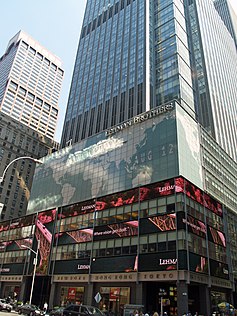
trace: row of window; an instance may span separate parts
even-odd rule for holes
[[[112,18],[113,16],[117,14],[127,6],[131,4],[131,3],[136,0],[121,0],[111,7],[109,6],[107,10],[106,10],[86,26],[83,27],[81,34],[81,38],[85,37],[87,35],[91,32],[93,31],[104,23],[108,20]]]
[[[57,71],[57,68],[62,77],[64,73],[63,70],[58,67],[48,59],[34,49],[33,47],[29,46],[26,42],[22,41],[22,47],[29,51],[29,53],[35,56],[41,61],[43,61],[45,65],[49,66],[53,69],[51,70]]]

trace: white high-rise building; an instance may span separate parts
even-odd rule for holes
[[[9,42],[5,53],[0,59],[0,111],[23,123],[42,134],[52,139],[54,138],[58,115],[58,103],[64,72],[62,68],[62,64],[60,59],[45,48],[30,36],[23,31],[19,31]]]

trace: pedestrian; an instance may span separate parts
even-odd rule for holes
[[[139,314],[138,310],[135,310],[134,312],[134,316],[139,316]]]
[[[153,316],[159,316],[158,312],[154,312]]]
[[[45,302],[43,308],[44,313],[46,314],[48,308],[48,304],[49,303]]]

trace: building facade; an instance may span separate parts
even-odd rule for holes
[[[214,3],[215,6],[223,21],[233,38],[235,39],[237,45],[237,18],[236,14],[233,9],[226,0],[215,0]]]
[[[165,291],[162,302],[165,311],[171,315],[182,315],[189,310],[193,313],[197,312],[202,315],[210,315],[220,302],[225,301],[236,304],[236,235],[237,229],[236,202],[237,165],[179,102],[172,102],[155,108],[74,145],[66,147],[42,159],[43,163],[36,168],[27,215],[23,218],[1,223],[1,287],[3,296],[13,291],[17,292],[20,299],[28,300],[33,266],[33,257],[21,245],[26,245],[35,250],[39,244],[39,256],[34,294],[34,303],[42,305],[47,298],[50,306],[64,305],[70,302],[81,302],[107,309],[117,315],[121,315],[126,304],[138,304],[144,306],[144,310],[150,312],[161,309],[159,297],[160,289]],[[98,292],[101,299],[97,302],[95,298]]]
[[[45,48],[23,31],[20,31],[10,40],[5,53],[0,59],[0,111],[5,114],[37,131],[48,138],[53,139],[56,127],[58,114],[58,103],[64,72],[61,67],[61,62],[59,58],[51,53]]]
[[[0,138],[1,142],[0,147],[0,171],[1,175],[10,162],[19,157],[28,156],[35,158],[43,157],[58,148],[58,144],[53,140],[55,132],[58,115],[58,103],[63,77],[63,72],[60,59],[51,53],[23,31],[20,31],[10,40],[5,53],[0,59]],[[34,172],[35,163],[26,159],[15,163],[8,169],[4,182],[0,184],[1,218],[7,219],[21,216],[25,214],[29,198],[31,185]]]
[[[161,0],[148,1],[140,0],[88,0],[74,70],[63,131],[61,150],[42,158],[42,164],[36,168],[27,214],[24,218],[1,223],[1,282],[2,296],[16,290],[20,299],[27,300],[32,282],[33,258],[22,246],[26,245],[34,250],[39,246],[39,256],[34,294],[34,303],[42,305],[46,298],[50,307],[75,302],[96,305],[118,315],[122,315],[126,304],[142,304],[147,312],[161,311],[161,303],[167,314],[180,316],[187,312],[210,315],[222,301],[237,304],[236,288],[237,274],[236,234],[237,230],[236,100],[237,64],[235,41],[226,27],[212,0],[201,1]]]
[[[13,160],[19,157],[31,157],[37,159],[49,154],[58,149],[58,143],[23,124],[4,114],[0,111],[0,175],[2,176],[5,169]],[[28,159],[20,159],[9,166],[5,175],[4,180],[0,185],[0,195],[1,213],[0,211],[1,220],[6,219],[22,217],[26,212],[29,199],[31,186],[35,168],[35,162]]]
[[[237,159],[236,148],[237,138],[236,117],[237,91],[236,87],[237,77],[237,60],[234,28],[228,30],[223,22],[224,18],[219,8],[218,1],[187,1],[177,0],[173,1],[113,0],[99,0],[95,5],[93,0],[88,0],[85,13],[71,86],[61,142],[62,147],[72,144],[129,119],[138,114],[170,101],[177,100],[203,125],[210,134],[233,159]],[[224,20],[233,21],[230,16]]]

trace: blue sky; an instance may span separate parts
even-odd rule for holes
[[[42,0],[38,1],[30,0],[3,0],[1,4],[0,33],[0,57],[4,54],[6,48],[9,40],[21,29],[30,35],[42,45],[57,56],[62,60],[65,73],[59,104],[60,111],[56,134],[55,137],[57,141],[60,141],[61,134],[64,118],[75,59],[86,2],[86,0]],[[237,13],[237,0],[230,0],[231,3]]]

